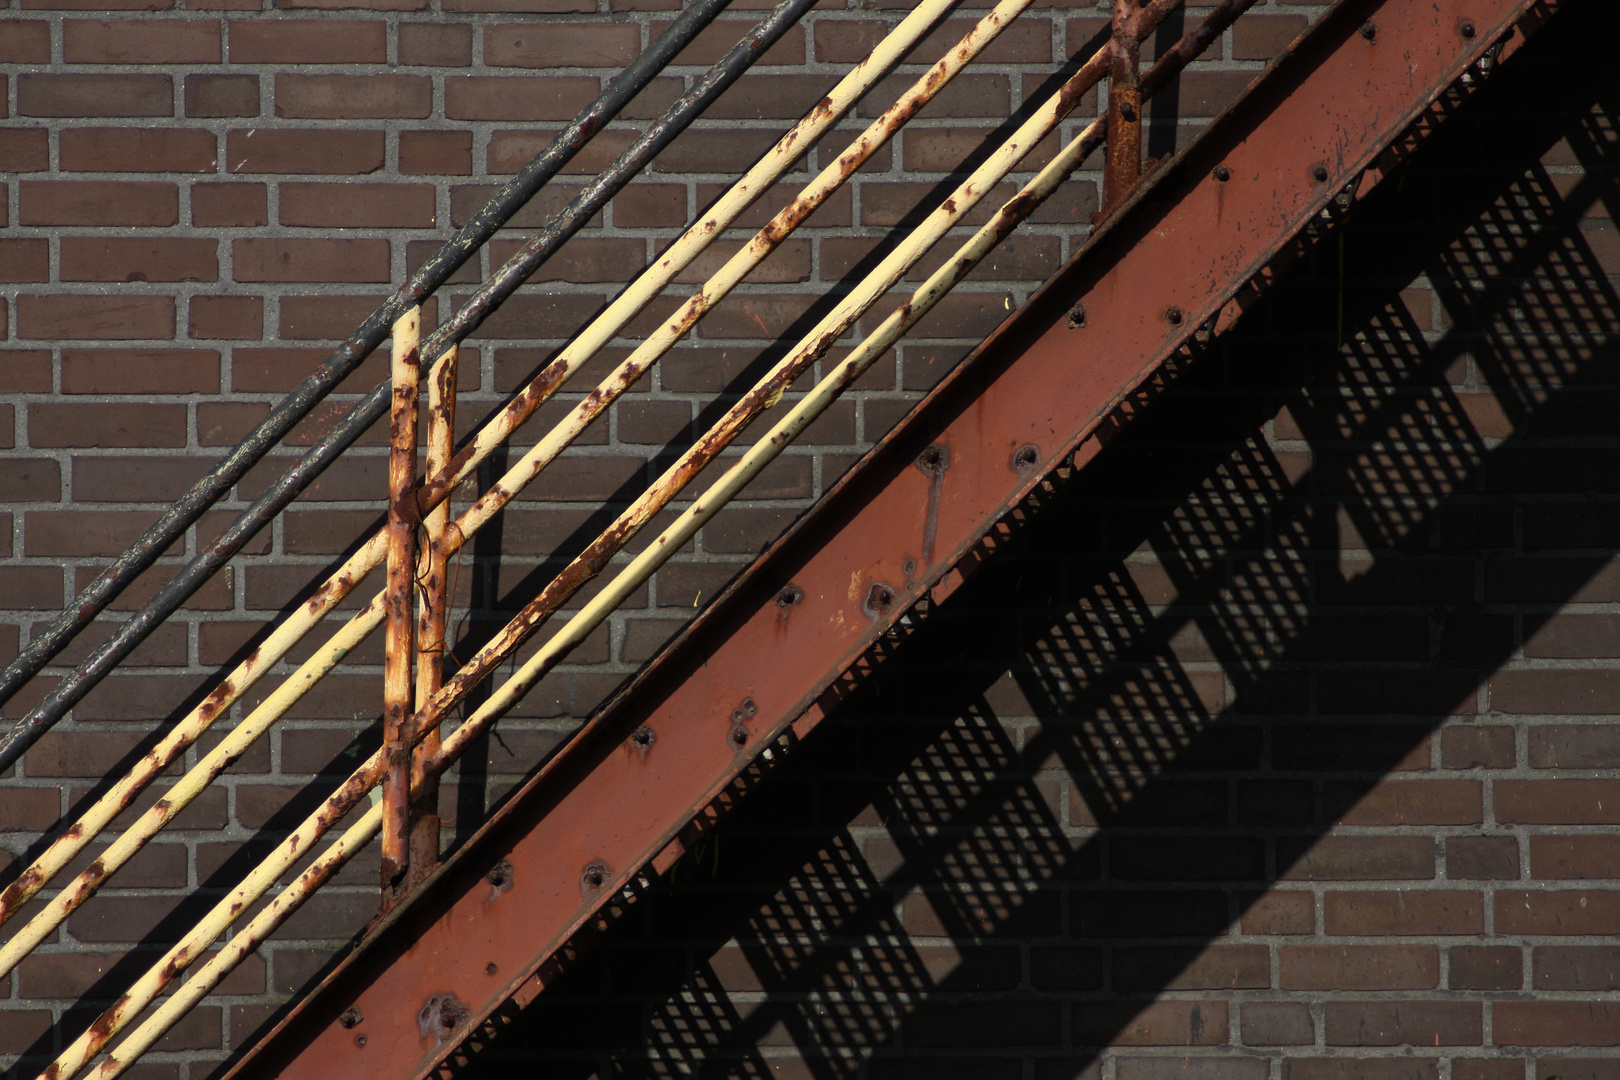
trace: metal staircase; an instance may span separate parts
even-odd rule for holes
[[[538,995],[614,917],[806,736],[899,636],[925,617],[1035,511],[1053,474],[1076,470],[1182,366],[1240,317],[1302,245],[1402,161],[1459,99],[1503,61],[1558,6],[1548,0],[1339,0],[1188,149],[1142,176],[1140,126],[1143,106],[1255,0],[1228,0],[1143,71],[1137,52],[1178,0],[1118,0],[1111,38],[583,552],[471,658],[444,671],[445,562],[1031,3],[999,3],[497,483],[453,520],[448,495],[950,10],[947,0],[925,0],[795,128],[459,450],[452,442],[457,345],[591,214],[810,6],[787,0],[425,342],[417,329],[420,305],[722,6],[695,7],[0,678],[9,697],[385,337],[392,339],[392,376],[147,607],[12,729],[0,759],[12,761],[384,411],[392,415],[388,522],[0,896],[0,919],[11,919],[373,569],[385,566],[387,584],[151,808],[0,946],[0,970],[10,970],[377,626],[386,627],[385,744],[56,1061],[45,1075],[116,1076],[133,1062],[373,837],[382,836],[381,906],[378,919],[326,980],[235,1066],[231,1076],[431,1075]],[[1096,150],[1107,146],[1103,208],[1090,241],[442,864],[432,808],[436,778],[1064,182]],[[807,393],[784,402],[782,394],[1105,78],[1108,110],[1065,147]],[[772,426],[632,558],[615,562],[635,536],[758,418]],[[597,576],[610,576],[580,609],[456,726],[440,733],[452,710]],[[427,473],[417,475],[418,396],[428,400]]]

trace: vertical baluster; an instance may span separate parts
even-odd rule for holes
[[[394,323],[391,371],[392,396],[391,403],[387,540],[387,583],[385,603],[384,751],[388,771],[383,787],[381,880],[384,904],[388,906],[401,890],[408,862],[410,746],[403,736],[413,710],[411,670],[414,650],[413,594],[416,565],[416,528],[420,518],[415,497],[420,309],[414,307]]]
[[[449,495],[424,518],[420,612],[418,622],[415,708],[419,709],[442,687],[449,605],[453,602],[447,580],[448,563],[445,536],[450,520]],[[430,729],[416,749],[412,765],[409,854],[409,882],[413,885],[425,879],[438,864],[440,819],[437,813],[438,775],[427,773],[423,765],[438,754],[441,743],[437,724]],[[433,476],[448,467],[454,452],[454,425],[459,346],[453,346],[438,360],[429,376],[426,476]]]
[[[1110,58],[1106,136],[1106,157],[1101,217],[1112,213],[1137,184],[1141,175],[1141,94],[1139,82],[1139,27],[1138,0],[1115,0],[1109,48]]]

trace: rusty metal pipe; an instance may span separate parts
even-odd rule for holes
[[[779,151],[763,158],[628,291],[613,303],[455,457],[457,471],[438,470],[442,483],[418,503],[427,511],[473,469],[544,401],[567,373],[581,365],[624,326],[639,308],[745,209],[750,195],[774,182],[791,162],[791,147],[813,142],[941,17],[954,0],[932,0],[919,6],[827,96],[832,107],[815,111],[780,140]],[[1,924],[62,868],[251,685],[360,583],[385,557],[384,535],[380,532],[345,562],[307,603],[294,612],[195,709],[59,839],[0,896]],[[263,732],[280,710],[288,709],[381,621],[380,595],[243,722],[156,807],[135,824],[21,933],[0,949],[0,975],[86,898],[201,790],[193,780],[205,772],[210,779]],[[709,305],[731,288],[908,118],[936,95],[1030,0],[1005,0],[923,76],[752,242],[705,285]],[[550,460],[532,450],[453,525],[444,557],[449,558]],[[672,345],[687,325],[671,322],[661,332]],[[431,384],[442,374],[448,352],[435,363]],[[645,346],[634,356],[655,359],[668,344],[650,353]],[[702,312],[686,307],[693,321]]]
[[[450,522],[450,501],[448,495],[424,517],[422,568],[418,625],[414,709],[424,704],[442,686],[448,611],[454,599],[448,593],[446,532]],[[409,886],[419,884],[439,862],[440,822],[437,811],[438,779],[425,773],[422,761],[437,754],[440,740],[437,727],[427,730],[411,758],[409,849]],[[459,346],[452,346],[432,369],[429,382],[426,474],[430,476],[446,467],[453,455]]]
[[[259,425],[74,599],[73,603],[44,629],[0,672],[0,705],[4,704],[145,570],[385,339],[395,318],[407,307],[420,305],[572,159],[578,151],[729,5],[730,0],[694,0],[642,54],[618,74],[594,102],[585,108],[395,293],[385,300],[302,384],[285,397]],[[208,547],[54,690],[48,701],[14,722],[0,737],[0,771],[10,766],[46,730],[229,559],[334,457],[311,452],[300,465],[301,473],[291,481],[290,492],[270,514],[249,510]],[[381,415],[382,406],[345,436],[339,452]]]
[[[731,484],[736,489],[716,500],[701,500],[683,516],[688,523],[683,527],[696,529],[689,523],[702,516],[704,520],[747,482],[747,478],[735,479],[742,473],[756,474],[763,464],[758,455],[767,454],[772,458],[788,440],[813,419],[813,413],[824,408],[842,388],[858,376],[857,366],[862,369],[883,352],[904,329],[915,323],[938,298],[965,275],[985,252],[1003,237],[1046,196],[1040,192],[1050,193],[1068,172],[1078,165],[1084,154],[1100,142],[1100,126],[1095,122],[1052,163],[1048,166],[1016,197],[1003,206],[991,223],[980,230],[952,261],[930,278],[919,291],[927,294],[924,304],[919,304],[916,297],[888,319],[870,342],[857,352],[854,360],[843,363],[818,386],[818,390],[794,408],[756,448],[755,463],[749,464],[748,457],[728,474],[733,476]],[[996,179],[981,175],[984,171],[1005,173],[1041,137],[1051,130],[1072,105],[1084,87],[1071,93],[1076,81],[1086,74],[1086,67],[1009,140],[1003,151],[1013,159],[1004,169],[994,157],[978,170],[957,192],[970,207],[977,199],[970,187],[977,180],[983,187],[986,179],[992,185]],[[358,802],[364,792],[380,780],[386,770],[381,753],[369,758],[332,797],[294,833],[297,844],[289,843],[288,848],[303,844],[302,851]],[[450,739],[445,740],[444,749],[434,766],[441,768],[456,758],[470,741],[500,712],[525,691],[537,676],[525,678],[533,667],[546,663],[545,654],[550,651],[549,647],[526,664],[524,670],[501,688],[502,703],[495,708],[482,708],[465,722]],[[94,1026],[91,1033],[105,1031],[105,1035],[94,1035],[101,1040],[94,1049],[78,1049],[81,1064],[120,1029],[129,1016],[143,1007],[144,1003],[137,1005],[133,996],[127,995]],[[649,565],[655,568],[675,547],[668,542],[675,534],[666,534],[665,543],[656,543],[620,575],[621,580],[636,574],[650,573]],[[145,999],[146,1003],[189,962],[190,958],[171,955],[162,966],[161,981]],[[274,864],[289,856],[279,851],[251,874],[251,879],[262,880],[264,873],[271,873],[271,880],[281,871]],[[943,223],[942,233],[969,208],[953,206],[947,212],[944,205],[930,219],[938,215]],[[1229,0],[1223,5],[1233,18],[1255,0]],[[416,739],[426,732],[420,711],[413,721],[410,738]],[[70,1066],[69,1072],[60,1072],[57,1067],[65,1063],[60,1059],[46,1075],[58,1080],[79,1066]],[[572,626],[594,612],[587,610],[576,617],[558,638],[568,635]],[[909,257],[912,263],[933,243],[929,239],[914,256]],[[1166,56],[1167,61],[1184,61],[1180,56]],[[552,654],[553,658],[570,648],[571,644]],[[438,697],[442,699],[451,688],[448,684]],[[522,640],[518,637],[508,647],[507,652]],[[600,597],[592,604],[600,608],[603,601]],[[822,340],[813,333],[810,341]],[[614,600],[602,611],[610,610]],[[122,1013],[116,1016],[120,1006],[124,1006]],[[762,388],[757,386],[750,396]],[[619,593],[622,588],[609,590]],[[1160,73],[1157,67],[1153,74]],[[981,249],[974,253],[975,246]],[[206,942],[199,947],[206,948]],[[954,198],[947,203],[955,203]]]
[[[417,555],[416,532],[419,519],[415,497],[419,386],[420,309],[412,308],[395,323],[391,361],[390,451],[388,460],[387,581],[385,596],[384,751],[388,766],[383,792],[381,882],[385,903],[395,894],[395,889],[408,864],[409,810],[411,748],[402,738],[406,720],[413,710],[412,667],[415,649],[413,609]]]
[[[1124,200],[1139,181],[1141,174],[1142,97],[1139,81],[1139,57],[1142,35],[1138,30],[1138,10],[1135,0],[1115,0],[1109,45],[1110,62],[1106,121],[1107,141],[1101,214],[1107,215]]]
[[[80,699],[267,523],[388,410],[389,389],[384,383],[354,407],[290,469],[280,477],[214,541],[188,563],[159,593],[59,684],[0,739],[0,759],[8,764]],[[648,129],[647,133],[549,223],[524,251],[522,276],[527,276],[582,225],[783,35],[816,0],[784,0]],[[444,333],[450,325],[462,328],[457,338],[471,332],[523,279],[505,267],[498,276],[503,291],[480,292],[480,306],[464,305],[423,351],[424,357],[438,357],[450,339]],[[145,537],[119,559],[139,561],[138,573],[227,487],[228,483],[195,510],[168,540],[147,551]],[[75,633],[110,597],[93,606],[76,605],[72,614],[59,617],[55,624]],[[254,450],[231,482],[268,449],[268,445]],[[163,526],[189,498],[189,494],[158,523]],[[369,348],[342,371],[346,375],[369,352]],[[706,9],[717,0],[700,0],[695,7]],[[391,301],[378,310],[398,313]],[[156,536],[157,525],[146,536]]]

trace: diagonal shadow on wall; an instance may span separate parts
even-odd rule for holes
[[[1620,14],[1590,3],[1567,12],[1451,118],[1413,160],[1316,246],[1224,345],[1195,365],[1083,471],[1045,497],[1012,544],[909,636],[843,708],[570,972],[468,1063],[475,1075],[542,1060],[563,1073],[1027,1077],[1084,1075],[1102,1047],[1157,1025],[1185,1047],[1228,1042],[1224,1004],[1174,1000],[1149,1008],[1163,990],[1271,986],[1265,963],[1212,943],[1274,886],[1335,876],[1348,861],[1362,878],[1425,876],[1403,859],[1428,839],[1369,845],[1327,834],[1388,774],[1426,766],[1441,722],[1480,710],[1481,692],[1520,693],[1505,665],[1546,616],[1600,584],[1617,536],[1611,513],[1584,495],[1612,492],[1617,298],[1579,221],[1615,201],[1613,103],[1620,77],[1599,55]],[[1434,308],[1410,308],[1402,290],[1422,274],[1438,298],[1444,333],[1424,335]],[[1587,171],[1570,186],[1539,163],[1563,139]]]

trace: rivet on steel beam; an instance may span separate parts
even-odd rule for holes
[[[1122,103],[1120,107],[1120,116],[1127,121],[1134,121],[1137,116],[1137,111],[1130,103]]]
[[[802,602],[804,595],[803,590],[792,584],[787,584],[776,594],[776,602],[779,607],[787,608]]]
[[[513,879],[514,873],[512,864],[504,859],[497,862],[486,872],[485,876],[492,886],[492,897],[509,890],[513,887]]]
[[[599,862],[593,862],[585,867],[581,875],[580,884],[582,895],[588,898],[601,890],[606,884],[610,875],[609,869],[605,863]]]
[[[1224,183],[1228,182],[1231,178],[1231,170],[1226,165],[1220,165],[1213,168],[1212,175],[1217,182]]]
[[[948,448],[942,445],[936,444],[928,447],[918,457],[916,463],[920,470],[930,475],[937,475],[944,472],[949,464],[949,453]]]
[[[355,1043],[357,1047],[364,1048],[367,1043],[367,1036],[363,1033],[356,1036]]]
[[[1312,167],[1311,174],[1314,180],[1319,183],[1324,183],[1328,181],[1330,177],[1329,171],[1325,165],[1319,164]]]
[[[1076,303],[1067,314],[1067,325],[1073,329],[1083,328],[1086,324],[1086,310],[1083,304]]]
[[[747,717],[752,718],[757,712],[757,705],[751,697],[743,699],[742,706],[742,710]]]
[[[1475,37],[1476,33],[1476,28],[1474,22],[1470,19],[1463,19],[1459,25],[1459,33],[1465,39],[1471,39]]]
[[[1011,464],[1013,471],[1020,473],[1024,472],[1032,468],[1038,463],[1040,456],[1039,448],[1033,444],[1026,444],[1015,451],[1012,457]]]
[[[1178,307],[1172,306],[1166,309],[1164,316],[1165,320],[1172,326],[1179,326],[1182,322],[1184,318],[1183,311]]]
[[[914,559],[907,558],[902,565],[902,574],[909,580],[916,574],[916,563]]]
[[[868,617],[875,617],[888,611],[894,602],[895,596],[893,590],[883,582],[874,582],[869,589],[863,607]]]
[[[727,739],[728,743],[734,747],[739,749],[747,745],[749,734],[747,729],[738,723],[732,727],[728,733]]]
[[[629,741],[644,757],[656,740],[656,735],[652,728],[642,725],[632,732]]]
[[[1362,37],[1369,42],[1375,41],[1378,30],[1376,24],[1369,20],[1361,25],[1359,32]]]
[[[346,1029],[351,1029],[359,1025],[363,1020],[363,1015],[357,1007],[351,1006],[340,1015],[338,1019],[341,1026]]]

